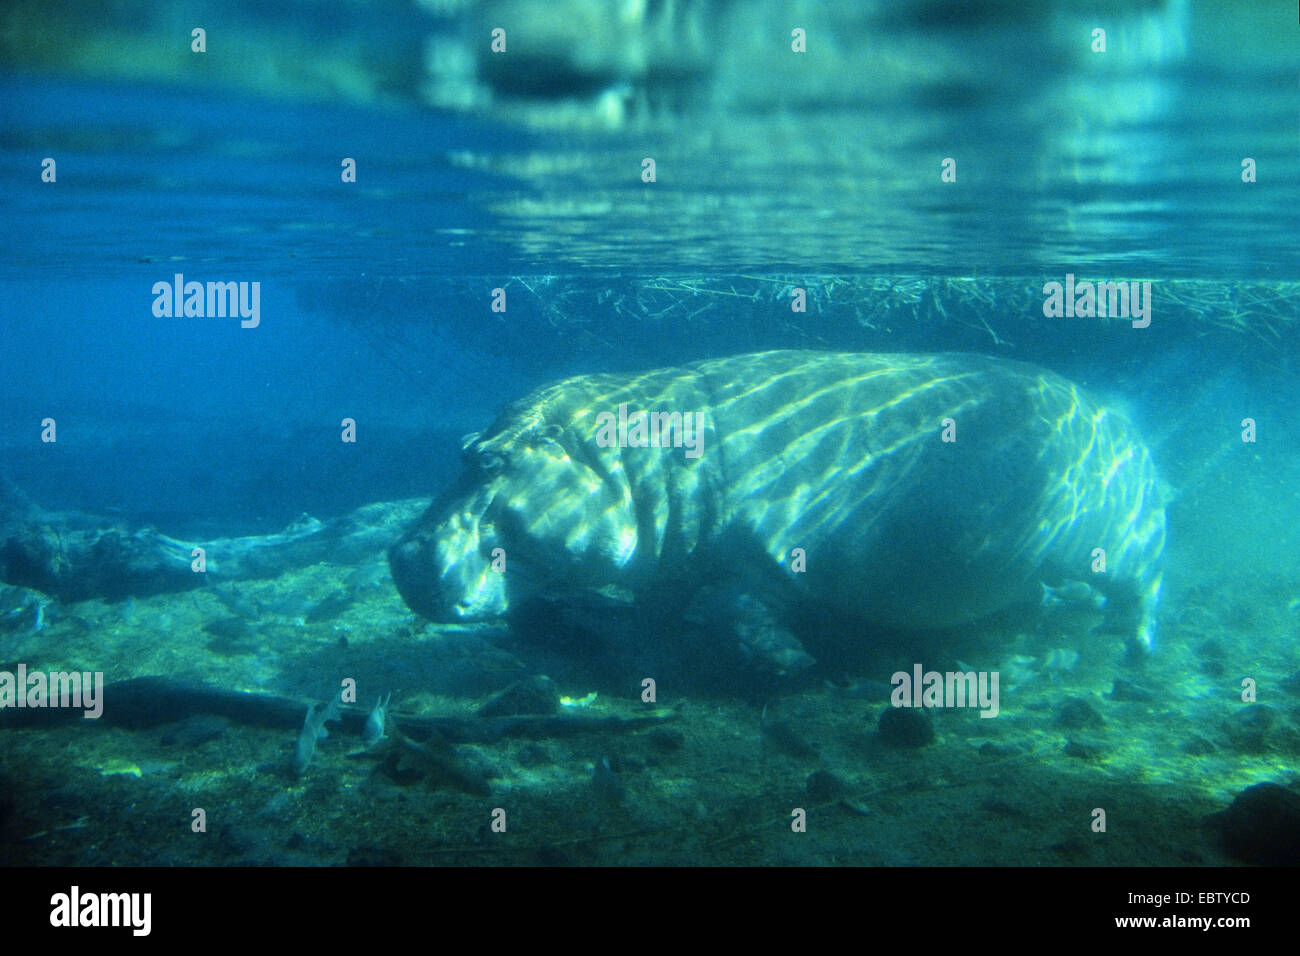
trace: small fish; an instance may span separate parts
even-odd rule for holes
[[[375,706],[368,716],[363,731],[363,747],[368,750],[373,748],[384,738],[386,725],[386,714],[391,698],[391,692],[384,697],[378,698]]]
[[[360,591],[381,585],[389,576],[387,561],[375,561],[355,568],[346,575],[344,579],[345,586],[354,591]]]
[[[341,696],[335,695],[324,709],[318,712],[315,704],[310,705],[301,731],[298,737],[293,760],[293,769],[296,775],[302,775],[310,764],[315,751],[317,740],[328,738],[328,732],[324,723],[340,721],[340,710]]]
[[[46,608],[51,608],[51,604],[36,592],[27,591],[27,589],[5,587],[0,584],[0,604],[11,605],[8,610],[0,612],[0,634],[24,630],[30,627],[32,631],[41,631],[49,622],[49,616],[46,612]]]
[[[449,786],[462,792],[487,797],[492,791],[487,772],[475,762],[466,759],[457,753],[454,747],[434,732],[424,743],[416,743],[396,730],[391,739],[395,742],[389,754],[391,773],[404,777],[407,783],[413,778],[425,777],[434,787]]]

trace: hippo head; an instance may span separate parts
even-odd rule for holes
[[[618,582],[637,547],[637,527],[627,483],[616,461],[593,458],[577,425],[548,425],[534,406],[529,413],[502,416],[507,426],[494,428],[487,439],[469,435],[465,443],[466,467],[463,475],[390,550],[390,568],[401,596],[414,611],[435,621],[477,621],[501,616],[529,596],[562,588],[601,588]]]

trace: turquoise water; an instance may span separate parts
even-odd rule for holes
[[[1300,623],[1300,434],[1295,418],[1300,281],[1294,247],[1300,184],[1295,65],[1273,45],[1269,18],[1292,12],[1263,4],[1248,25],[1234,8],[1169,2],[1115,30],[1102,58],[1053,9],[945,28],[925,20],[848,23],[812,57],[808,81],[756,76],[727,55],[687,89],[650,76],[616,124],[557,120],[562,88],[534,101],[436,109],[404,87],[391,95],[231,82],[22,60],[9,48],[0,78],[4,350],[0,354],[0,528],[8,542],[84,528],[130,535],[152,526],[178,546],[214,542],[214,575],[201,587],[97,582],[84,594],[38,586],[9,551],[0,593],[0,669],[101,671],[108,682],[153,676],[305,707],[353,678],[358,702],[300,776],[290,770],[301,713],[257,727],[224,698],[165,705],[146,695],[139,725],[10,727],[0,731],[0,859],[65,864],[595,863],[1024,864],[1237,863],[1200,823],[1252,783],[1294,785],[1300,735],[1294,643]],[[874,352],[971,352],[1033,363],[1065,376],[1129,418],[1151,451],[1167,497],[1168,539],[1156,651],[1136,662],[1086,617],[1023,607],[945,634],[861,636],[872,648],[783,683],[695,671],[645,711],[638,680],[586,641],[625,629],[626,614],[589,600],[533,626],[425,623],[400,600],[384,551],[461,472],[461,436],[488,428],[506,404],[565,376],[640,371],[740,353],[790,348]],[[567,699],[559,715],[608,718],[604,725],[454,740],[453,754],[379,753],[351,759],[373,697],[392,692],[395,718],[414,739],[426,719],[466,717],[501,689],[544,672]],[[891,674],[914,663],[1002,673],[1001,718],[937,711],[934,742],[916,750],[891,748],[877,729]],[[1045,283],[1149,280],[1150,324],[1044,313]],[[257,327],[233,317],[158,316],[154,285],[183,281],[259,283]],[[173,833],[174,807],[230,805],[246,823],[196,847]],[[307,515],[324,523],[319,535],[223,574],[219,553],[257,553]],[[1086,817],[1099,804],[1162,829],[1099,843]],[[494,844],[480,830],[497,804],[531,821]],[[791,806],[810,806],[818,824],[802,844],[784,843]],[[436,821],[418,849],[402,836],[407,813]],[[949,53],[949,74],[935,75],[924,40]],[[138,807],[129,838],[111,820],[125,805]],[[338,441],[346,418],[356,420],[357,444]],[[1257,682],[1258,702],[1241,702],[1243,678]],[[356,183],[340,180],[343,158],[356,159]],[[792,289],[806,289],[807,311],[790,310]],[[56,182],[40,181],[44,158],[56,160]],[[56,420],[57,442],[41,441],[44,418]],[[364,26],[315,27],[330,38]]]

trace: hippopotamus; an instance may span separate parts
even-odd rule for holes
[[[1152,457],[1126,418],[1058,374],[1020,362],[974,354],[870,354],[782,350],[720,358],[641,373],[583,375],[545,386],[507,407],[486,432],[465,439],[466,472],[389,550],[393,579],[409,608],[436,622],[499,619],[528,600],[590,600],[677,607],[687,619],[705,609],[735,622],[730,636],[781,672],[801,669],[814,659],[795,632],[802,615],[821,614],[903,632],[957,627],[1079,581],[1103,595],[1109,623],[1141,648],[1153,645],[1166,519]]]

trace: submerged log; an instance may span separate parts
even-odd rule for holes
[[[199,714],[214,714],[245,725],[294,730],[301,728],[309,704],[292,698],[224,689],[152,675],[110,683],[103,687],[103,712],[97,723],[137,730],[172,723]],[[673,710],[658,709],[634,716],[571,714],[548,716],[527,715],[494,717],[390,714],[409,739],[426,740],[435,736],[450,743],[490,743],[507,738],[541,739],[588,733],[618,733],[644,729],[677,716]],[[0,710],[0,727],[44,726],[84,719],[82,708],[25,708],[7,707]],[[341,708],[342,730],[360,735],[370,709],[347,704]]]

